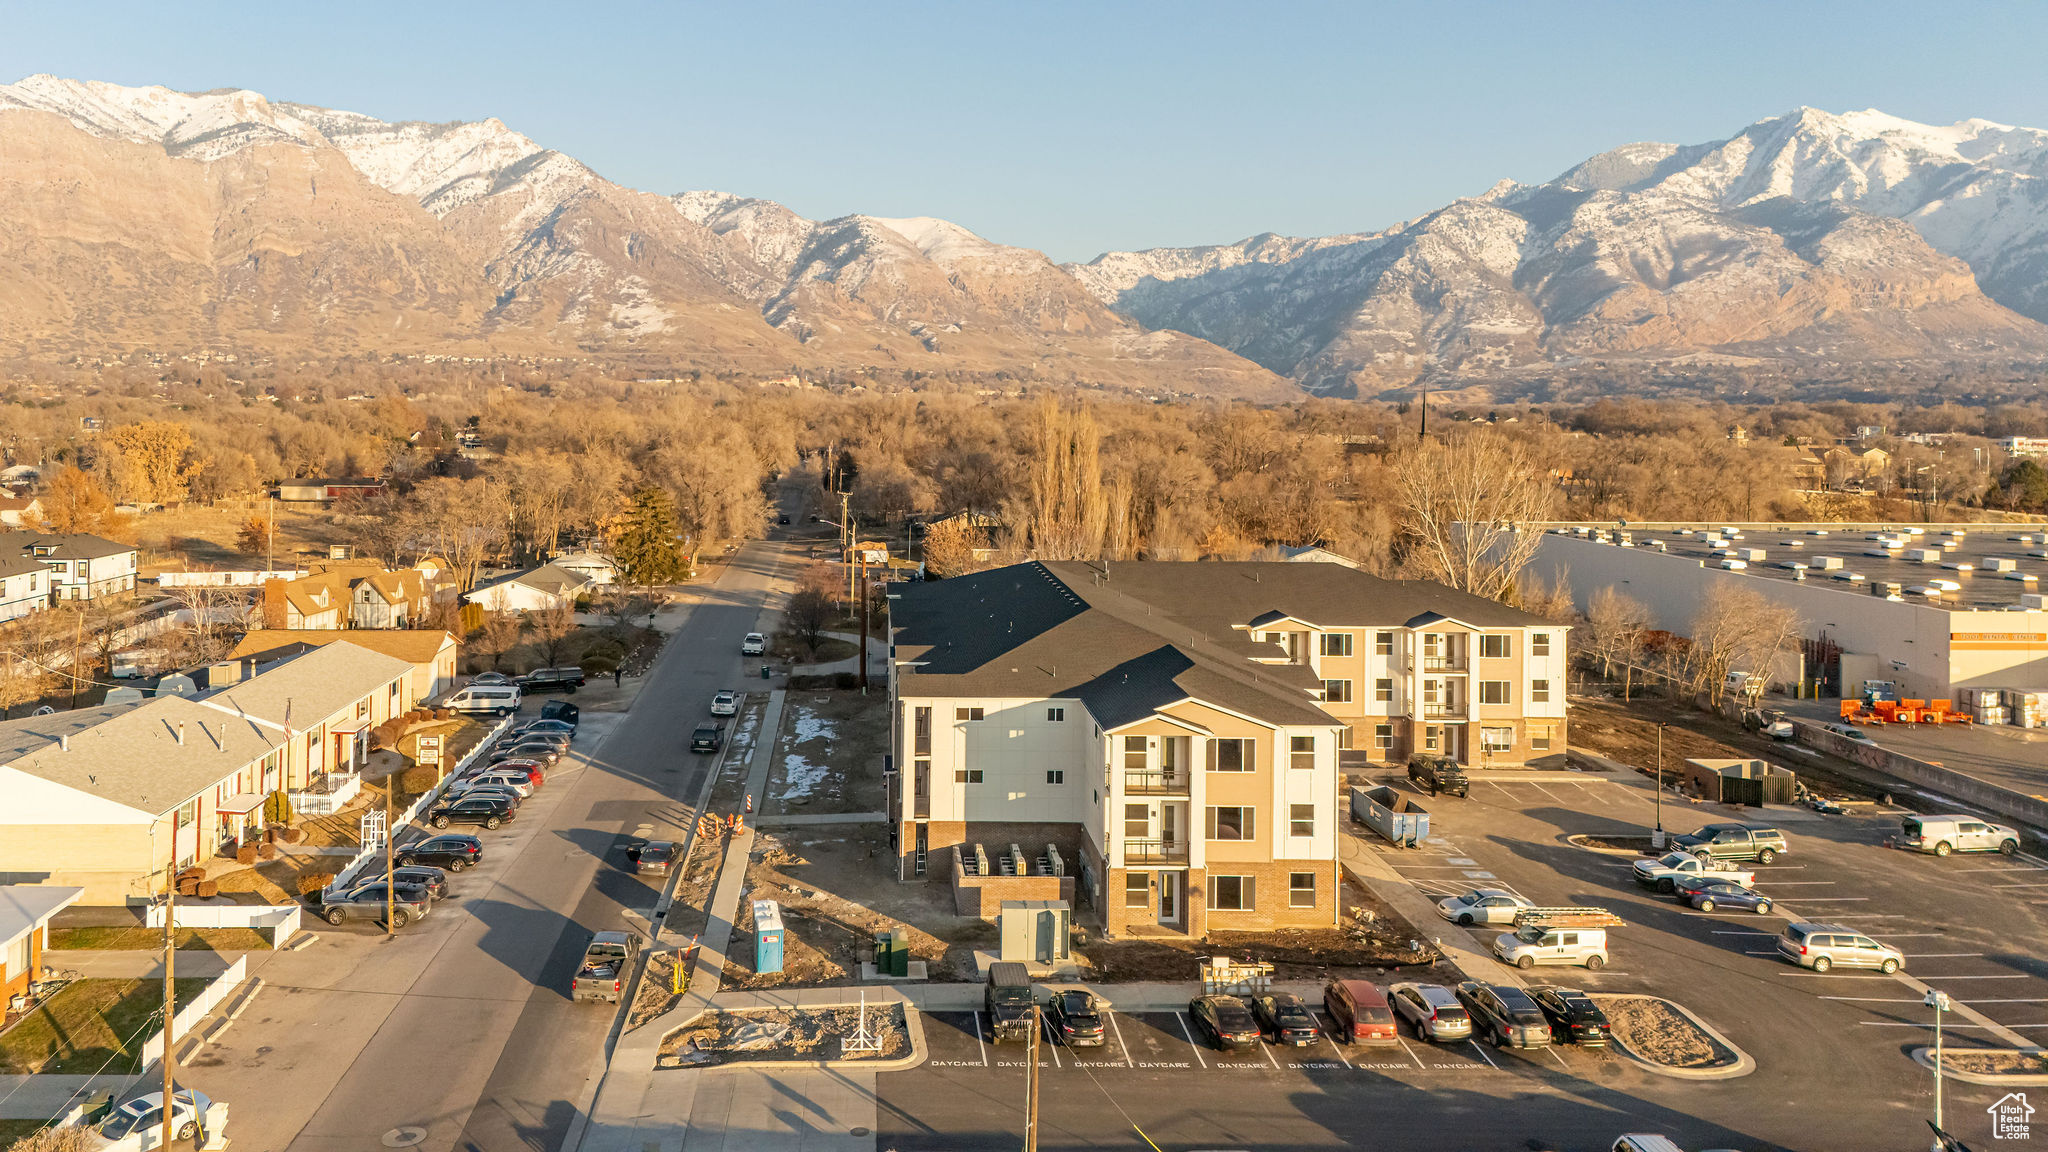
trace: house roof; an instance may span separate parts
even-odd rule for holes
[[[411,662],[353,643],[353,636],[324,645],[249,680],[208,696],[204,703],[210,707],[301,730],[319,723],[361,698],[380,684],[397,679],[411,670]]]
[[[253,658],[264,664],[302,654],[341,640],[415,665],[430,664],[446,649],[455,645],[455,638],[445,630],[429,629],[281,630],[260,629],[247,632],[225,659],[234,660]]]
[[[24,497],[0,496],[0,512],[21,512],[40,506],[40,500],[36,497]]]
[[[26,531],[0,532],[0,551],[30,555],[35,547],[48,547],[52,550],[45,554],[45,559],[97,559],[136,552],[135,546],[84,533],[63,534]]]
[[[33,558],[0,552],[0,579],[33,573],[49,571],[47,566]]]
[[[557,596],[567,596],[594,585],[594,581],[582,574],[552,563],[533,569],[508,575],[477,586],[469,595],[468,599],[476,600],[489,589],[509,584],[516,584]]]
[[[16,884],[0,886],[0,953],[48,920],[58,912],[76,902],[84,892],[84,888],[43,885]],[[11,978],[22,974],[9,972]]]
[[[0,764],[151,816],[160,816],[285,743],[283,731],[228,714],[181,696],[159,696],[137,704],[104,706],[0,723]]]

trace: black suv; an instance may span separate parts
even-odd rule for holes
[[[1188,1013],[1198,1032],[1206,1035],[1217,1048],[1225,1051],[1258,1046],[1261,1037],[1257,1023],[1243,1001],[1238,997],[1226,995],[1205,995],[1192,1000],[1189,1005]]]
[[[448,834],[428,837],[410,844],[400,846],[395,849],[395,862],[401,865],[427,864],[441,867],[450,872],[459,872],[480,862],[483,854],[481,842],[475,837],[462,834]]]
[[[1767,865],[1788,849],[1784,833],[1775,827],[1754,824],[1732,823],[1717,823],[1704,826],[1692,833],[1676,837],[1673,842],[1675,847],[1704,859],[1727,860],[1751,860]]]
[[[723,733],[721,725],[707,723],[698,725],[694,730],[690,742],[691,752],[709,753],[718,751],[722,743]]]
[[[1526,990],[1549,1022],[1553,1042],[1578,1044],[1583,1047],[1606,1047],[1611,1037],[1609,1021],[1595,1003],[1581,990],[1547,986],[1534,986]]]
[[[538,669],[527,674],[514,678],[513,683],[524,692],[533,693],[555,690],[563,691],[572,694],[585,683],[585,674],[581,668],[570,666]]]
[[[1457,762],[1447,757],[1426,753],[1416,753],[1409,758],[1407,769],[1408,779],[1419,787],[1426,788],[1431,795],[1448,792],[1463,798],[1469,795],[1469,780]]]
[[[1534,1048],[1547,1047],[1552,1040],[1549,1021],[1537,1003],[1522,989],[1508,985],[1485,985],[1471,980],[1457,985],[1456,996],[1472,1018],[1475,1038],[1485,1038],[1497,1047]]]
[[[1068,990],[1054,993],[1046,1004],[1045,1012],[1050,1030],[1069,1047],[1103,1046],[1106,1041],[1105,1030],[1100,1003],[1093,994],[1082,990]]]
[[[480,797],[445,800],[434,805],[427,814],[427,822],[436,828],[446,828],[452,823],[480,824],[487,829],[495,829],[514,819],[514,806],[507,801]]]

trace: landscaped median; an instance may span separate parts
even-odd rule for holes
[[[1593,998],[1609,1020],[1614,1044],[1621,1054],[1649,1071],[1682,1079],[1727,1079],[1746,1075],[1755,1070],[1754,1060],[1683,1006],[1663,998],[1643,995],[1593,994]]]
[[[866,1004],[706,1011],[690,1023],[664,1037],[656,1065],[660,1069],[712,1066],[861,1066],[884,1069],[903,1067],[915,1062],[922,1047],[921,1025],[916,1012],[898,1000]],[[871,1047],[857,1046],[863,1020]]]
[[[1968,1083],[1988,1085],[2048,1085],[2048,1054],[2039,1049],[1977,1048],[1945,1048],[1942,1054],[1942,1074]],[[1930,1046],[1913,1049],[1911,1057],[1929,1070],[1934,1067],[1934,1051]]]

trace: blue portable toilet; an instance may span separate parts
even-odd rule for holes
[[[778,903],[767,900],[752,901],[755,942],[755,964],[757,974],[782,973],[784,960],[784,928]]]

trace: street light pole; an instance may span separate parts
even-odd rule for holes
[[[1653,835],[1653,849],[1660,851],[1665,847],[1665,834],[1661,814],[1663,751],[1663,743],[1665,724],[1660,722],[1657,726],[1657,747],[1655,773],[1655,798],[1656,826]]]
[[[1934,1106],[1935,1110],[1934,1125],[1938,1133],[1943,1130],[1943,1042],[1942,1023],[1944,1014],[1952,1005],[1947,993],[1931,988],[1923,999],[1923,1003],[1935,1010]],[[1943,1152],[1942,1140],[1937,1136],[1931,1152]]]

